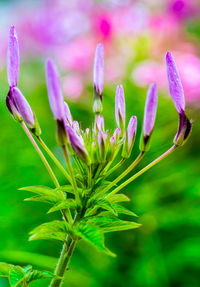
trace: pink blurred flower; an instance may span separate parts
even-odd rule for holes
[[[176,60],[177,65],[180,72],[180,75],[185,93],[186,99],[189,102],[197,102],[200,104],[199,94],[200,88],[200,59],[196,55],[188,53],[173,52],[174,56]],[[133,72],[132,75],[134,81],[137,85],[142,87],[147,85],[153,81],[155,81],[161,89],[162,89],[166,92],[168,89],[167,77],[164,62],[148,61],[144,61],[139,64]]]
[[[77,100],[81,95],[83,91],[83,80],[79,75],[71,74],[72,75],[68,75],[62,79],[63,83],[64,96],[72,100]]]

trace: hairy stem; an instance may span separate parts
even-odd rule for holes
[[[65,245],[64,243],[63,247],[58,263],[55,271],[55,275],[61,278],[54,278],[51,283],[50,286],[51,287],[57,287],[61,286],[62,282],[63,281],[65,272],[68,265],[72,256],[72,255],[77,243],[77,239],[73,240],[67,239]]]
[[[74,189],[75,197],[78,203],[80,204],[80,199],[77,187],[77,185],[73,170],[70,160],[68,151],[66,147],[66,146],[61,147],[63,148],[64,155],[68,166],[69,172],[71,176],[72,180],[72,184]]]
[[[148,170],[159,162],[173,152],[177,147],[177,146],[173,145],[175,146],[173,146],[163,154],[148,165],[131,177],[127,180],[112,191],[107,197],[109,197],[115,194],[131,182]]]
[[[61,164],[54,155],[51,151],[47,146],[43,140],[42,141],[41,137],[37,136],[39,137],[37,137],[39,142],[44,149],[50,157],[54,162],[56,165],[67,179],[71,184],[71,179],[68,173],[67,172]]]

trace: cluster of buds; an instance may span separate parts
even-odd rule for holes
[[[73,121],[70,110],[63,96],[59,74],[55,64],[50,58],[46,62],[46,76],[48,95],[51,109],[57,124],[57,137],[58,143],[62,146],[67,146],[71,154],[78,159],[84,171],[84,166],[92,166],[92,175],[94,179],[95,175],[107,170],[107,166],[113,161],[122,148],[121,156],[123,160],[130,157],[134,143],[137,127],[137,118],[133,115],[130,119],[126,128],[125,97],[122,85],[117,86],[115,100],[115,111],[116,129],[112,132],[105,127],[104,120],[102,113],[102,100],[104,77],[104,49],[102,44],[98,44],[96,50],[95,54],[93,79],[94,83],[94,103],[93,110],[95,114],[95,121],[91,128],[82,129],[77,121]],[[17,87],[19,68],[19,53],[18,42],[15,29],[11,26],[9,39],[7,67],[8,74],[9,92],[6,98],[7,107],[15,119],[20,122],[24,121],[33,133],[38,137],[41,132],[37,120],[30,106],[25,98]],[[184,94],[182,86],[175,62],[170,52],[166,54],[167,71],[169,83],[169,90],[176,108],[179,114],[179,127],[173,143],[178,146],[183,144],[189,136],[191,129],[191,123],[185,114],[185,105]],[[158,93],[156,84],[152,83],[148,90],[145,107],[142,132],[140,142],[140,151],[143,153],[149,149],[151,136],[154,129],[158,98]]]

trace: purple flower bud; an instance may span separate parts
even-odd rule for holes
[[[116,141],[117,143],[119,139],[121,134],[121,130],[122,129],[118,128],[114,131],[113,137],[114,137]]]
[[[153,131],[154,127],[156,114],[157,108],[158,96],[157,87],[155,83],[152,83],[149,87],[148,91],[145,105],[145,109],[143,123],[143,129],[140,141],[140,150],[142,151],[146,151],[149,149],[150,145],[150,141],[151,135]]]
[[[13,87],[15,88],[10,89],[10,92],[12,96],[13,101],[17,109],[17,110],[22,117],[24,121],[25,121],[29,128],[31,128],[31,129],[35,127],[35,117],[31,108],[28,102],[21,92],[17,87]]]
[[[94,65],[93,78],[94,88],[95,92],[101,96],[102,96],[103,89],[104,77],[104,49],[103,44],[99,43],[96,48],[95,54]]]
[[[78,156],[87,164],[89,164],[89,158],[88,153],[83,143],[83,142],[76,133],[70,126],[66,125],[66,129],[69,137],[69,139],[71,146]]]
[[[60,120],[60,121],[65,119],[65,114],[64,101],[61,88],[61,84],[59,74],[57,68],[54,63],[51,59],[48,59],[46,62],[46,77],[48,93],[49,100],[51,109],[53,113],[56,120]]]
[[[17,86],[18,81],[19,67],[19,48],[17,36],[14,26],[11,26],[10,31],[8,44],[7,59],[7,73],[8,83],[10,87],[13,87]]]
[[[132,116],[130,120],[127,128],[126,135],[124,142],[123,148],[122,155],[123,158],[127,158],[130,157],[131,152],[134,144],[136,132],[137,126],[137,118],[136,116]]]
[[[179,114],[179,124],[178,131],[174,139],[174,143],[176,146],[180,146],[184,144],[188,138],[191,132],[192,128],[192,124],[185,114],[184,112],[183,112]]]
[[[122,85],[118,85],[120,86],[117,86],[115,100],[115,117],[117,125],[123,131],[124,131],[125,125],[125,104],[124,91]]]
[[[6,104],[8,109],[16,121],[21,122],[23,121],[23,119],[19,112],[18,111],[12,96],[12,92],[11,94],[9,90],[7,97],[6,98]]]
[[[72,123],[72,127],[74,131],[78,134],[80,134],[80,129],[78,121],[73,121]]]
[[[106,150],[105,144],[105,140],[104,135],[102,131],[99,131],[98,137],[97,142],[98,140],[99,157],[99,161],[101,162],[105,160]]]
[[[172,55],[170,52],[167,52],[166,57],[167,72],[169,85],[169,89],[172,99],[177,110],[180,115],[183,111],[185,111],[185,102],[184,93],[182,85],[179,74],[177,69],[176,64]]]
[[[94,91],[95,96],[93,110],[96,113],[98,113],[102,111],[102,96],[104,80],[104,49],[102,44],[100,43],[99,43],[96,48],[94,63],[93,77]]]
[[[143,124],[143,130],[144,136],[149,136],[152,132],[154,127],[156,114],[157,109],[157,105],[158,97],[157,87],[155,83],[152,83],[149,87],[146,100],[145,106],[145,110]]]
[[[94,128],[95,132],[98,131],[104,131],[104,119],[102,115],[96,115],[95,118],[95,124]]]
[[[66,118],[70,126],[71,124],[72,126],[72,118],[70,110],[68,105],[65,101],[64,103],[64,109]]]

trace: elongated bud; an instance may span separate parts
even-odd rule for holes
[[[70,126],[71,124],[72,126],[72,116],[68,105],[65,101],[64,104],[64,106],[65,116]]]
[[[115,129],[113,136],[115,138],[116,142],[118,142],[120,138],[121,134],[121,130],[122,129],[119,128]]]
[[[143,123],[143,128],[141,137],[140,142],[140,150],[143,151],[147,151],[150,147],[150,143],[151,135],[153,131],[155,122],[156,113],[157,109],[158,95],[157,87],[155,83],[152,83],[149,87],[148,91],[145,105],[145,109]]]
[[[117,125],[121,130],[122,132],[122,134],[124,134],[125,126],[125,104],[124,91],[122,85],[118,85],[120,86],[117,86],[115,100],[115,117]]]
[[[169,90],[173,101],[177,111],[178,111],[179,115],[179,122],[178,131],[174,139],[174,144],[177,146],[183,145],[186,141],[191,133],[192,125],[191,121],[188,119],[185,113],[185,100],[183,87],[181,81],[175,61],[171,53],[167,51],[166,58],[167,71],[169,86]]]
[[[181,82],[179,74],[177,69],[176,64],[172,55],[170,52],[167,52],[166,57],[167,75],[168,75],[169,89],[172,99],[177,110],[180,115],[183,111],[185,111],[185,100],[183,87]]]
[[[96,115],[95,118],[95,122],[94,129],[95,133],[97,131],[101,131],[99,130],[104,131],[104,119],[102,115]]]
[[[114,136],[112,136],[109,141],[108,150],[107,149],[106,159],[107,161],[111,161],[113,158],[113,157],[115,150],[116,144],[116,140]]]
[[[62,92],[61,88],[61,84],[59,74],[56,66],[52,60],[50,59],[49,58],[46,62],[46,77],[48,94],[50,106],[52,111],[55,118],[55,119],[60,121],[65,119],[65,114],[64,101]]]
[[[102,96],[104,80],[104,49],[102,44],[100,43],[99,43],[96,48],[95,54],[94,65],[93,75],[94,93],[94,101],[93,110],[95,113],[99,113],[102,112],[103,109],[102,104]]]
[[[102,131],[99,131],[98,137],[97,141],[98,139],[98,148],[99,152],[98,154],[99,162],[103,162],[105,161],[106,151],[106,145],[104,135]]]
[[[136,132],[137,126],[137,118],[136,116],[132,116],[130,120],[128,125],[124,142],[122,153],[122,157],[125,158],[129,158],[131,154],[132,149],[134,144]]]
[[[19,48],[17,35],[14,26],[11,26],[10,29],[8,45],[7,56],[7,73],[8,83],[10,87],[16,87],[18,82],[19,68]]]
[[[72,127],[74,131],[78,134],[80,134],[80,129],[78,121],[73,121],[72,123]]]
[[[9,90],[7,97],[6,98],[6,104],[8,109],[16,121],[21,122],[23,121],[23,119],[19,112],[18,111],[13,99],[12,95]]]
[[[91,163],[90,162],[89,156],[87,151],[82,141],[76,133],[70,126],[66,125],[66,129],[69,137],[69,141],[71,145],[71,146],[78,156],[87,164]]]

